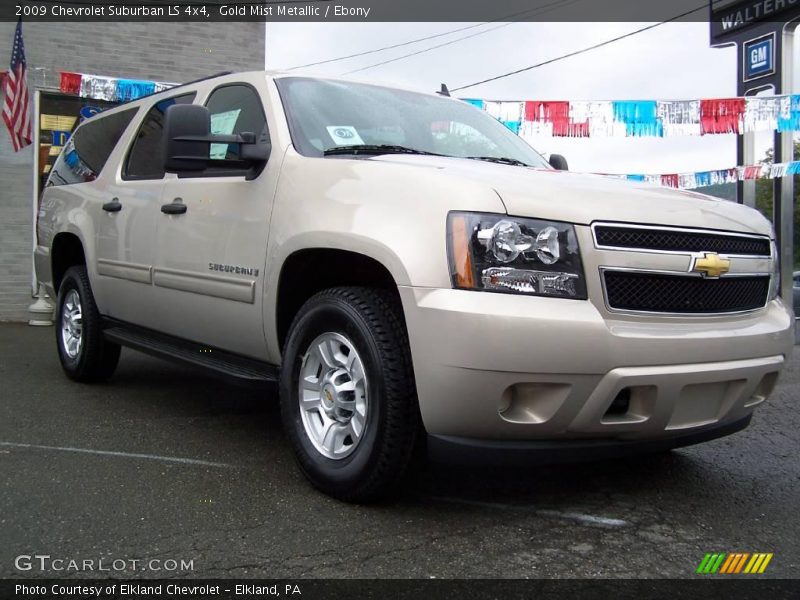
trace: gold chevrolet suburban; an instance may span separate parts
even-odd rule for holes
[[[278,383],[283,423],[300,467],[316,487],[343,500],[364,501],[387,495],[401,480],[421,443],[434,458],[473,463],[526,463],[665,450],[729,434],[747,426],[755,407],[766,400],[793,345],[791,309],[778,297],[777,254],[770,223],[751,208],[697,194],[598,176],[567,173],[562,157],[550,157],[557,170],[499,122],[469,104],[451,98],[341,80],[259,72],[216,76],[162,92],[91,117],[75,131],[54,167],[41,201],[35,259],[38,277],[57,300],[56,347],[66,375],[84,383],[110,378],[123,345],[197,366],[250,385]]]

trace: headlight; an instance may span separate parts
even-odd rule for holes
[[[490,214],[451,212],[448,216],[448,248],[450,269],[454,288],[493,291],[578,299],[587,299],[586,288],[576,234],[571,224]]]

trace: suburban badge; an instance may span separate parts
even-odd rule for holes
[[[259,269],[234,265],[229,265],[210,262],[209,265],[209,270],[227,273],[242,274],[258,277],[259,273]]]

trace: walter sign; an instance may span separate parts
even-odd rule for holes
[[[768,35],[744,42],[743,47],[743,81],[749,81],[770,75],[775,74],[775,32]]]
[[[783,46],[784,37],[790,34],[800,20],[800,0],[709,0],[710,12],[710,41],[712,46],[719,47],[733,45],[737,46],[739,58],[737,72],[737,96],[751,95],[770,88],[776,94],[782,94]]]

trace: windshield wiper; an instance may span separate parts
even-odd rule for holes
[[[441,155],[426,151],[398,145],[378,144],[380,145],[366,144],[358,144],[356,145],[337,146],[324,150],[324,156],[345,154],[354,155],[364,154],[368,155],[393,154],[410,154],[439,156]]]
[[[516,159],[504,157],[484,156],[468,156],[467,159],[476,160],[480,160],[484,161],[517,166],[523,166],[527,167],[532,166]]]

